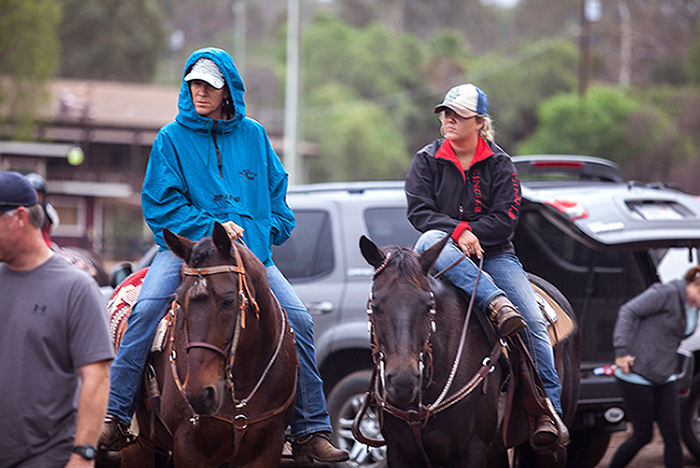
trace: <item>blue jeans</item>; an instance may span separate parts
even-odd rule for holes
[[[484,313],[488,313],[488,303],[498,295],[506,295],[517,308],[527,324],[526,340],[546,392],[557,412],[561,413],[561,389],[554,361],[554,356],[547,329],[548,324],[537,303],[531,286],[520,262],[516,256],[511,254],[500,254],[484,260],[483,267],[484,274],[480,277],[475,298],[475,302]],[[479,267],[467,257],[444,274],[447,279],[471,296],[474,290],[474,283]],[[435,267],[439,270],[446,268],[462,256],[462,250],[453,242],[448,242],[438,258]],[[429,230],[416,241],[415,250],[421,253],[445,237],[447,233],[437,230]]]
[[[127,328],[110,371],[110,394],[107,413],[119,418],[124,424],[129,424],[136,408],[144,370],[159,321],[163,318],[181,281],[182,260],[167,249],[157,253],[143,283],[137,303],[129,318]],[[291,427],[291,437],[296,438],[316,432],[332,430],[323,392],[321,378],[316,366],[312,319],[293,289],[275,265],[266,268],[271,289],[287,313],[295,335],[300,364],[298,378],[295,412]]]

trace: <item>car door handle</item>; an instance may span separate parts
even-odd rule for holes
[[[333,302],[329,301],[321,301],[319,302],[315,302],[307,305],[307,309],[311,315],[322,315],[330,313],[334,310],[334,306]]]

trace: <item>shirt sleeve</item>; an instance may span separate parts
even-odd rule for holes
[[[113,359],[114,353],[109,331],[107,310],[96,283],[90,278],[86,276],[83,278],[77,277],[71,288],[68,328],[70,353],[75,368],[96,362]]]

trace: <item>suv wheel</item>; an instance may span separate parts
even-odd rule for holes
[[[364,468],[378,468],[385,467],[386,447],[375,448],[360,443],[354,439],[351,430],[353,420],[359,411],[369,387],[372,374],[372,370],[363,370],[349,374],[335,385],[328,398],[328,410],[332,422],[334,443],[340,448],[348,451],[350,455],[350,460],[338,466],[344,466]],[[369,437],[377,439],[382,438],[378,415],[371,407],[366,410],[365,417],[361,424],[362,433]]]
[[[690,394],[681,407],[681,428],[683,441],[688,449],[698,461],[700,458],[700,374],[695,376],[693,380]]]

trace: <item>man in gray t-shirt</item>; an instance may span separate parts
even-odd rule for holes
[[[96,444],[108,398],[109,366],[113,355],[105,308],[95,282],[84,272],[70,265],[51,251],[44,242],[41,233],[43,212],[28,181],[18,173],[0,171],[0,377],[0,467],[53,468],[92,466]]]

